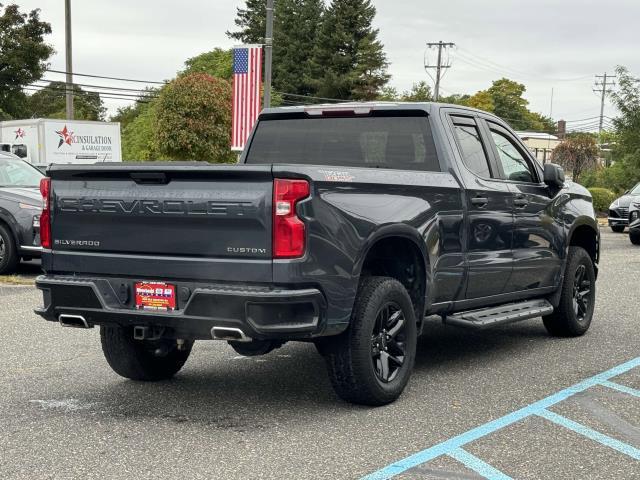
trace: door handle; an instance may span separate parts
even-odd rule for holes
[[[472,198],[471,197],[471,201],[472,205],[480,207],[485,207],[488,202],[488,198],[484,197],[477,196]]]
[[[516,197],[518,198],[514,199],[514,203],[515,207],[519,208],[523,208],[527,206],[529,202],[528,201],[525,197]]]

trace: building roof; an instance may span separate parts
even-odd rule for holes
[[[557,136],[550,134],[542,132],[534,132],[520,131],[515,132],[523,139],[528,139],[553,140],[560,140]]]

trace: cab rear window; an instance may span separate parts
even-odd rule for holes
[[[246,164],[267,164],[278,163],[388,168],[408,170],[441,171],[427,115],[389,115],[309,118],[297,116],[285,118],[278,117],[262,119],[258,125],[246,157]]]

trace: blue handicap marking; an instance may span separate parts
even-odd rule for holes
[[[607,436],[590,428],[548,410],[541,410],[537,415],[565,428],[569,429],[604,445],[614,449],[635,459],[640,461],[640,450],[630,445]]]
[[[601,386],[602,385],[621,392],[638,397],[640,397],[640,391],[630,387],[609,381],[605,381],[601,382]]]
[[[611,381],[611,379],[632,369],[640,366],[640,357],[637,357],[611,369],[588,378],[574,385],[524,407],[516,411],[465,432],[389,465],[364,477],[362,480],[379,480],[388,479],[443,455],[448,455],[488,479],[509,479],[510,477],[463,449],[465,445],[533,415],[539,416],[616,450],[635,459],[640,461],[640,450],[623,442],[614,439],[594,430],[548,410],[552,406],[592,387],[599,385],[634,396],[640,396],[640,391]]]
[[[460,447],[448,453],[448,455],[489,480],[512,480],[512,478],[475,456]]]

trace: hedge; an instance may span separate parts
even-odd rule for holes
[[[588,189],[591,194],[593,198],[593,202],[594,208],[597,212],[603,213],[608,211],[610,204],[617,198],[616,194],[612,191],[605,188],[592,187]]]

